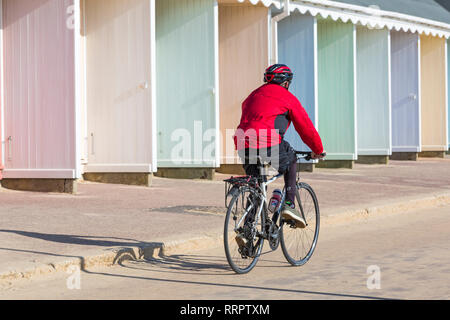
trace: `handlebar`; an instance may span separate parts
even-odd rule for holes
[[[313,160],[312,157],[312,152],[307,152],[297,151],[295,152],[298,158],[303,158],[307,161],[309,161]],[[320,155],[322,157],[326,157],[326,152],[325,152]]]

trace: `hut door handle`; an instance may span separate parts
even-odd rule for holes
[[[12,136],[9,136],[7,140],[8,140],[8,159],[9,161],[12,160]]]
[[[413,100],[417,100],[417,95],[413,93],[412,93],[408,96]]]
[[[91,133],[91,154],[94,155],[95,155],[94,140],[94,135],[95,134]]]
[[[146,82],[141,83],[139,87],[141,88],[139,89],[145,90],[149,88],[149,84],[148,81],[144,81]]]

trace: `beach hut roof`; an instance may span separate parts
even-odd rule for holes
[[[393,30],[450,38],[450,5],[447,0],[341,0],[337,1],[323,0],[290,0],[290,6],[289,10],[292,12],[297,11],[303,14],[310,14],[319,18],[330,18],[336,21],[339,20],[369,27],[370,28],[386,28]],[[234,0],[241,3],[249,2],[255,5],[263,3],[266,6],[272,6],[278,9],[283,9],[285,0]]]
[[[356,5],[365,7],[374,6],[378,6],[381,10],[395,12],[441,22],[450,24],[450,2],[447,0],[339,0],[338,2]]]

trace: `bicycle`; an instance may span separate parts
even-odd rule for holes
[[[267,191],[269,185],[284,175],[278,174],[268,179],[267,171],[270,165],[262,163],[259,157],[258,166],[262,173],[259,177],[249,176],[234,177],[225,180],[225,204],[227,211],[224,229],[224,244],[226,256],[229,264],[236,273],[243,274],[250,272],[257,264],[263,248],[264,240],[268,241],[272,251],[277,250],[280,244],[286,260],[293,266],[302,266],[309,261],[317,245],[320,225],[320,214],[318,201],[313,189],[307,184],[300,181],[299,173],[297,173],[297,180],[296,205],[307,224],[305,229],[296,228],[294,222],[283,220],[281,213],[285,207],[286,189],[283,190],[280,204],[271,217],[269,217]],[[297,159],[311,160],[311,152],[296,152]],[[237,241],[237,235],[245,238],[246,243],[242,244]]]

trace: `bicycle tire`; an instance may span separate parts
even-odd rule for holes
[[[281,237],[281,245],[284,256],[289,263],[294,266],[302,266],[308,262],[312,256],[317,246],[320,227],[320,211],[317,197],[313,189],[307,183],[300,183],[297,185],[296,200],[296,208],[300,210],[299,205],[301,202],[308,226],[305,229],[293,228],[283,220],[280,233]],[[306,253],[294,256],[293,250],[294,246],[296,254],[300,244]],[[313,231],[313,238],[304,235],[306,231]],[[311,202],[309,205],[305,200],[308,194],[311,198]],[[309,245],[307,243],[307,249],[305,249],[305,238],[311,240]],[[311,206],[312,204],[315,212],[311,212]],[[289,239],[294,237],[293,241],[287,240],[289,233]],[[303,193],[305,196],[302,198]]]
[[[238,274],[245,274],[251,271],[256,265],[258,261],[262,251],[264,242],[264,238],[259,238],[255,247],[256,253],[253,257],[248,257],[248,259],[252,259],[247,266],[240,266],[238,259],[240,254],[238,250],[239,246],[236,248],[232,247],[231,244],[237,244],[234,237],[237,233],[230,232],[229,227],[231,221],[236,221],[232,219],[233,213],[233,209],[239,207],[239,200],[243,198],[248,199],[245,195],[245,193],[256,194],[254,190],[250,188],[242,188],[239,192],[233,196],[229,204],[225,220],[224,229],[224,247],[227,260],[232,270]],[[262,233],[263,229],[262,229],[265,224],[265,215],[261,213],[260,230],[257,230]],[[242,257],[241,256],[242,260],[247,260]],[[235,254],[238,253],[238,256]]]

